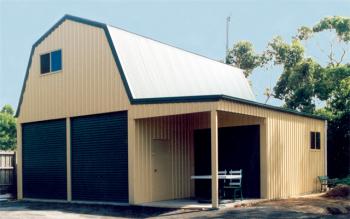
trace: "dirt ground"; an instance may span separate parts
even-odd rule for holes
[[[253,206],[243,206],[239,208],[225,208],[218,210],[202,210],[180,209],[170,209],[132,206],[124,207],[111,206],[89,205],[54,203],[5,201],[0,203],[0,219],[68,219],[99,219],[104,218],[108,219],[121,218],[350,218],[350,201],[343,199],[334,199],[317,197],[299,198],[272,201],[268,201],[256,204]]]
[[[292,210],[293,211],[305,213],[313,213],[322,215],[326,215],[330,214],[334,215],[339,214],[350,214],[350,199],[334,198],[327,198],[319,196],[314,196],[312,197],[294,198],[263,202],[264,203],[259,203],[254,206],[259,207],[259,206],[270,207],[277,207],[280,209]]]

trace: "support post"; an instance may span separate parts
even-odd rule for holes
[[[210,115],[211,127],[211,165],[212,183],[211,181],[212,186],[212,190],[211,194],[212,200],[212,208],[217,208],[219,207],[218,186],[218,119],[217,112],[216,110],[212,110]]]
[[[22,160],[22,125],[19,123],[17,123],[17,145],[16,158],[16,162],[17,170],[16,168],[17,180],[17,199],[19,200],[23,199],[23,186]]]
[[[67,162],[66,160],[67,178],[67,201],[71,201],[72,199],[71,179],[71,121],[69,117],[67,118],[66,119],[66,156]]]
[[[129,204],[135,204],[137,200],[136,201],[135,194],[135,186],[139,186],[135,184],[135,167],[134,163],[135,157],[135,136],[136,128],[135,119],[132,118],[131,115],[128,115],[128,177],[129,197]]]

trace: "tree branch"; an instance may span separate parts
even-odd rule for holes
[[[346,53],[348,52],[343,48],[343,50],[342,48],[343,52],[341,56],[339,61],[337,63],[338,66],[341,64],[344,58]]]

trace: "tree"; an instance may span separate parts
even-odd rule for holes
[[[350,18],[336,16],[332,17],[327,17],[323,19],[311,28],[305,26],[298,29],[298,34],[293,39],[291,44],[285,43],[281,37],[277,37],[270,42],[268,46],[267,53],[274,62],[274,65],[283,65],[283,71],[274,89],[274,96],[279,99],[285,101],[285,107],[305,112],[314,113],[316,109],[315,100],[325,101],[328,110],[335,106],[330,104],[339,93],[338,86],[344,80],[350,76],[350,67],[349,63],[343,63],[348,50],[344,47],[349,47],[350,37]],[[328,63],[325,67],[320,64],[313,58],[305,57],[302,41],[308,40],[317,33],[327,30],[335,30],[338,40],[338,44],[344,43],[340,57],[336,58],[333,49],[335,45],[331,42],[329,54],[327,54],[328,59]],[[339,110],[333,108],[333,112]],[[324,48],[320,50],[324,53]]]
[[[7,104],[5,105],[4,105],[1,111],[1,113],[7,113],[11,115],[15,114],[14,113],[14,111],[11,106],[12,105]]]
[[[246,76],[250,75],[254,69],[268,63],[281,66],[283,70],[272,92],[268,90],[265,91],[267,98],[272,96],[284,101],[284,107],[291,109],[309,113],[321,115],[327,118],[329,122],[328,131],[328,153],[329,175],[335,177],[342,177],[350,173],[350,61],[347,54],[350,49],[350,17],[333,16],[322,19],[312,27],[308,27],[304,26],[298,29],[297,35],[292,38],[291,43],[287,43],[280,37],[276,37],[269,42],[266,50],[259,56],[254,50],[252,44],[248,42],[235,44],[229,55],[228,60],[232,63],[242,68],[247,72]],[[321,52],[325,54],[328,60],[327,64],[322,64],[322,62],[314,57],[309,57],[305,55],[305,48],[303,44],[310,40],[317,34],[325,31],[329,31],[337,37],[330,41],[330,47],[328,51],[324,48],[320,47]],[[322,108],[316,109],[317,102],[321,102]],[[337,51],[335,47],[341,47]]]
[[[336,16],[332,16],[330,17],[326,17],[324,18],[319,22],[311,28],[303,26],[302,27],[298,29],[298,33],[297,37],[301,40],[306,40],[310,38],[315,33],[324,32],[322,31],[331,30],[335,30],[338,38],[342,41],[346,42],[350,42],[350,18],[348,17]]]
[[[264,55],[260,55],[255,52],[254,48],[252,43],[248,41],[240,41],[232,46],[234,47],[228,51],[228,54],[226,58],[226,62],[227,64],[231,64],[235,66],[244,70],[244,73],[245,77],[249,77],[253,70],[258,67],[263,65],[266,61]]]
[[[16,145],[16,121],[14,117],[14,112],[11,106],[9,105],[5,105],[2,109],[0,113],[0,150],[11,150],[15,149]]]

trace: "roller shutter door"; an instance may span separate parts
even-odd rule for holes
[[[127,131],[127,112],[112,113],[73,118],[71,123],[72,139],[72,200],[93,201],[116,202],[128,202],[128,149],[127,140],[128,136]]]
[[[23,194],[24,198],[53,199],[66,199],[67,195],[66,184],[66,124],[66,120],[51,120],[53,121],[48,121],[22,124],[22,131],[23,181]]]

